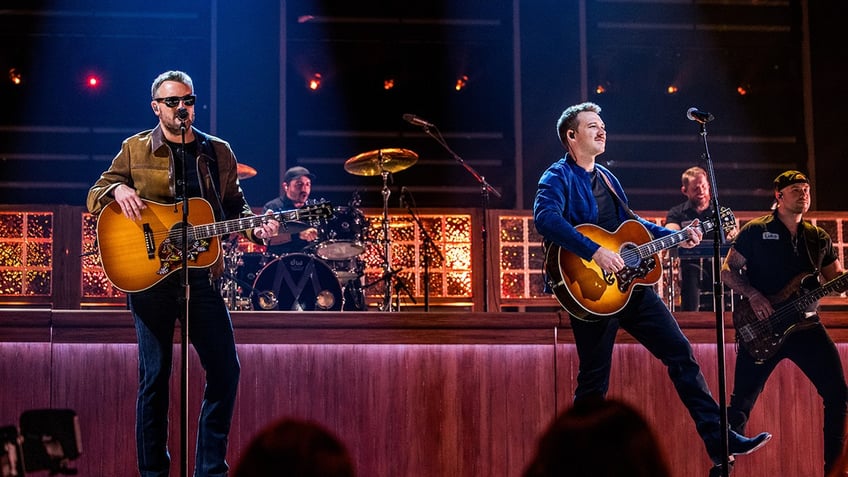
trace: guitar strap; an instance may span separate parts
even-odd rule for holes
[[[219,191],[220,177],[219,165],[216,153],[206,134],[199,135],[203,139],[200,144],[199,153],[199,157],[202,157],[206,163],[206,171],[209,176],[209,182],[211,185],[211,195],[217,207],[219,219],[223,220],[227,218]],[[197,135],[200,131],[195,131]]]
[[[819,273],[821,268],[821,261],[823,260],[822,251],[818,243],[818,236],[815,226],[803,219],[800,225],[804,239],[803,241],[807,256],[813,268],[813,273]],[[812,255],[814,250],[816,254],[815,260]]]
[[[624,201],[617,193],[611,183],[611,182],[605,173],[604,174],[600,168],[596,168],[596,173],[604,180],[604,184],[609,191],[630,218],[636,220],[637,218],[635,214],[628,206]]]

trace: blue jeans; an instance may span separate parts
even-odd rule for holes
[[[139,471],[142,477],[163,477],[169,475],[170,457],[167,444],[168,432],[169,384],[172,367],[173,341],[176,322],[182,318],[184,292],[178,271],[146,291],[130,294],[129,301],[137,333],[139,356],[139,384],[136,411],[136,440]],[[206,270],[190,270],[189,338],[206,373],[206,381],[198,426],[194,476],[199,477],[226,476],[228,471],[226,460],[227,444],[237,391],[240,369],[229,312],[220,294],[211,283]]]
[[[638,287],[633,293],[630,301],[622,311],[609,317],[602,317],[596,322],[587,322],[571,317],[571,322],[579,359],[579,366],[574,401],[589,397],[604,397],[608,390],[613,348],[619,327],[624,329],[665,365],[674,387],[693,420],[710,456],[715,459],[720,455],[720,408],[713,398],[698,364],[694,357],[690,343],[665,305],[651,288]]]
[[[733,429],[738,432],[744,432],[751,411],[763,389],[767,380],[779,363],[784,359],[790,359],[808,377],[823,400],[824,412],[823,434],[824,440],[824,470],[826,474],[837,461],[842,451],[845,440],[846,413],[848,414],[848,392],[840,357],[836,347],[823,326],[820,324],[810,329],[796,331],[787,337],[783,345],[773,357],[759,364],[741,345],[738,352],[735,369],[734,387],[728,410],[728,421]]]

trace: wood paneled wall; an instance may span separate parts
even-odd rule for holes
[[[567,324],[558,314],[364,313],[351,320],[348,314],[234,313],[242,375],[228,458],[233,464],[249,440],[262,426],[283,415],[317,420],[336,432],[349,446],[360,476],[519,476],[535,451],[536,439],[558,412],[570,404],[578,361]],[[136,352],[131,320],[126,312],[53,312],[49,328],[38,333],[23,325],[22,311],[0,310],[0,425],[16,424],[23,410],[42,407],[73,408],[81,418],[83,456],[74,463],[83,476],[131,475],[135,464],[133,428],[136,385]],[[792,364],[783,362],[769,382],[749,424],[749,432],[770,431],[776,436],[764,449],[738,459],[735,474],[757,477],[819,474],[822,460],[820,397]],[[614,356],[610,395],[625,399],[644,412],[659,434],[676,477],[704,475],[710,463],[686,410],[679,401],[661,363],[623,332]],[[717,388],[716,349],[708,315],[682,313],[681,321],[714,393]],[[171,450],[174,460],[172,475],[179,475],[179,359],[172,379]],[[193,437],[203,382],[202,370],[192,352],[190,367],[189,432]],[[844,358],[848,358],[847,313],[827,315]],[[729,329],[727,346],[728,383],[732,383],[734,348]]]

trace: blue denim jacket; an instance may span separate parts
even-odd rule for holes
[[[549,242],[553,242],[586,260],[591,260],[592,256],[600,246],[575,229],[577,225],[588,223],[596,223],[598,219],[598,208],[592,189],[591,174],[578,165],[567,153],[563,158],[552,164],[543,174],[540,179],[534,203],[534,220],[537,231]],[[618,179],[607,169],[596,162],[595,167],[608,178],[618,196],[627,204],[627,198]],[[636,216],[636,218],[655,237],[662,237],[675,232]],[[625,211],[619,208],[619,217],[622,222],[630,218]]]

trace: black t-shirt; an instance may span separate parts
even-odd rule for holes
[[[620,220],[617,199],[613,195],[597,168],[592,175],[592,187],[594,196],[598,207],[598,218],[597,225],[608,231],[613,232],[621,225],[622,221]]]
[[[185,144],[185,155],[186,165],[185,169],[186,175],[186,197],[202,197],[199,180],[197,172],[197,140]],[[176,192],[177,196],[182,196],[182,187],[181,183],[183,174],[182,156],[182,144],[169,141],[166,141],[172,152],[174,159],[176,186]]]
[[[822,229],[804,221],[800,223],[794,241],[790,232],[776,216],[772,214],[752,220],[744,225],[735,239],[733,246],[746,260],[746,273],[751,285],[767,296],[778,294],[798,276],[816,271],[822,266],[830,265],[838,258],[828,234]],[[807,243],[813,241],[812,249]]]

